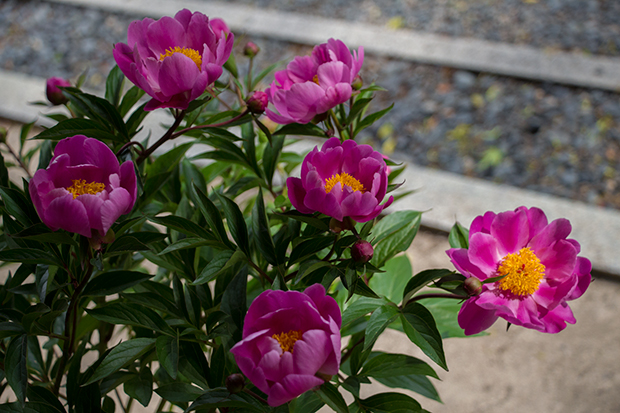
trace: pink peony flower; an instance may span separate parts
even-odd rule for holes
[[[173,17],[164,17],[157,21],[148,18],[132,22],[128,29],[128,44],[117,43],[113,51],[114,58],[119,67],[128,79],[142,89],[153,98],[144,109],[153,110],[159,108],[168,108],[187,109],[190,102],[200,96],[205,90],[207,86],[217,80],[222,73],[222,66],[230,56],[235,36],[228,33],[224,23],[209,21],[209,18],[200,12],[192,13],[184,8]]]
[[[223,32],[226,36],[232,32],[222,18],[214,18],[210,20],[210,24],[212,29],[214,33],[217,38],[221,37],[221,35]]]
[[[294,207],[301,213],[308,214],[317,211],[341,221],[347,216],[358,222],[366,222],[376,217],[381,211],[393,202],[392,195],[385,204],[380,205],[386,194],[387,188],[387,180],[386,164],[381,154],[368,145],[358,145],[354,140],[347,140],[341,144],[338,138],[333,137],[327,140],[319,151],[316,146],[304,159],[301,170],[301,178],[287,178],[287,185],[289,198]]]
[[[253,301],[245,318],[242,339],[231,350],[241,370],[255,386],[268,395],[268,405],[275,406],[283,404],[321,384],[330,377],[338,372],[340,360],[340,340],[341,314],[338,305],[334,299],[326,295],[324,287],[315,283],[303,292],[269,290],[262,293]]]
[[[68,80],[58,77],[52,77],[47,79],[46,86],[46,96],[49,101],[54,105],[61,105],[68,102],[68,99],[62,92],[58,87],[68,87],[72,85]]]
[[[362,46],[352,56],[347,46],[341,40],[329,39],[327,43],[315,46],[310,56],[299,56],[287,65],[287,69],[275,73],[275,81],[265,90],[276,111],[267,109],[266,114],[273,121],[281,124],[296,123],[308,123],[318,114],[326,112],[337,105],[345,102],[351,97],[352,91],[351,85],[358,73],[363,63],[364,54]]]
[[[53,230],[62,229],[89,237],[105,235],[116,220],[122,215],[130,212],[136,200],[137,185],[133,162],[127,161],[120,165],[116,157],[109,147],[97,140],[80,135],[59,140],[48,168],[37,170],[29,184],[30,195],[39,216],[44,223]]]
[[[558,219],[549,223],[543,211],[537,208],[520,207],[515,210],[497,214],[489,212],[475,218],[471,225],[469,236],[469,249],[451,249],[446,252],[459,272],[468,277],[474,277],[481,281],[494,277],[506,276],[499,281],[483,284],[479,294],[468,299],[463,305],[459,313],[458,320],[466,335],[476,334],[488,328],[500,317],[513,324],[549,333],[556,333],[564,329],[567,323],[574,324],[576,320],[567,302],[579,298],[591,283],[591,264],[588,259],[577,256],[581,248],[577,241],[567,238],[572,228],[567,219]]]
[[[268,98],[265,92],[261,91],[255,91],[246,101],[247,106],[250,111],[255,114],[263,114],[268,104]]]

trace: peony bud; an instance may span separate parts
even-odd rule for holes
[[[62,92],[58,87],[68,87],[72,84],[67,80],[57,77],[52,77],[47,80],[46,89],[46,95],[48,100],[54,105],[59,105],[67,103],[68,99]]]
[[[351,255],[353,259],[357,262],[361,263],[365,263],[371,260],[373,256],[374,250],[371,244],[364,240],[359,240],[352,246],[351,251]]]
[[[465,290],[469,295],[470,296],[476,296],[480,294],[482,289],[482,284],[480,280],[478,278],[474,277],[469,277],[464,281],[463,286]]]
[[[248,57],[251,58],[255,57],[258,53],[259,53],[260,49],[256,44],[252,42],[248,42],[245,46],[243,50],[243,54]]]
[[[351,85],[354,91],[355,90],[359,90],[362,88],[363,84],[363,80],[360,75],[356,75]]]
[[[232,374],[227,377],[225,381],[225,385],[227,389],[231,394],[235,394],[241,392],[245,385],[245,379],[243,375],[236,373],[237,374]]]
[[[268,98],[267,94],[263,91],[255,91],[246,101],[247,106],[250,112],[256,114],[262,114],[267,107],[268,103]]]

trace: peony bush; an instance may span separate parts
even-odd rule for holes
[[[585,293],[591,281],[591,262],[580,255],[580,243],[568,237],[572,229],[565,218],[550,222],[537,207],[520,207],[513,211],[483,213],[467,229],[456,223],[451,232],[449,256],[456,269],[434,269],[412,275],[406,254],[420,227],[421,211],[390,211],[391,204],[403,195],[396,180],[404,168],[364,143],[364,131],[392,107],[376,111],[370,102],[381,88],[362,82],[363,47],[354,52],[340,40],[330,39],[269,77],[269,70],[253,66],[261,48],[251,40],[237,47],[239,57],[232,54],[235,38],[224,21],[183,9],[173,17],[137,20],[128,27],[127,43],[117,43],[112,52],[117,64],[108,76],[104,98],[83,92],[78,81],[50,78],[46,89],[55,124],[34,137],[40,144],[32,152],[1,142],[6,155],[0,164],[1,226],[0,259],[8,274],[0,289],[0,412],[130,412],[137,402],[152,411],[313,413],[325,406],[337,412],[423,412],[422,404],[401,389],[438,401],[435,366],[447,370],[442,339],[482,333],[498,320],[546,333],[557,333],[576,321],[568,303]],[[376,350],[375,342],[388,329],[396,329],[425,355],[421,358]],[[168,111],[170,121],[162,136],[153,136],[143,122],[153,110]],[[363,398],[372,382],[381,382],[391,390]],[[307,154],[295,142],[308,137],[316,140]],[[17,165],[28,178],[21,183],[7,167]],[[394,266],[401,269],[396,283],[389,271]]]

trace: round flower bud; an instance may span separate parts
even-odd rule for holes
[[[250,112],[256,114],[262,114],[267,107],[268,103],[268,97],[266,93],[262,91],[255,91],[246,101],[247,106]]]
[[[357,262],[361,263],[365,263],[371,260],[373,256],[374,250],[371,244],[364,240],[359,240],[352,246],[351,251],[351,255],[353,259]]]
[[[482,284],[480,280],[478,278],[474,277],[469,277],[464,281],[463,286],[465,290],[469,295],[470,296],[476,296],[480,294],[482,290]]]
[[[245,385],[245,379],[243,375],[236,373],[237,374],[232,374],[227,377],[225,381],[225,385],[227,389],[231,394],[235,394],[241,392]]]
[[[61,105],[67,103],[68,99],[62,92],[58,87],[68,87],[72,84],[67,80],[62,78],[56,77],[52,77],[47,80],[46,89],[46,95],[48,100],[54,105]]]
[[[255,57],[258,53],[259,53],[260,49],[256,44],[252,42],[248,42],[245,46],[243,50],[243,54],[248,57],[251,58]]]
[[[359,90],[362,88],[363,84],[363,80],[359,74],[354,78],[354,79],[351,85],[354,91],[355,90]]]

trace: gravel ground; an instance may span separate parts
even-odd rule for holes
[[[395,103],[395,107],[378,125],[362,137],[382,147],[384,152],[415,163],[613,208],[620,208],[620,101],[617,93],[534,82],[376,57],[367,56],[361,73],[366,83],[374,82],[389,90],[378,94],[375,109]],[[452,34],[490,38],[491,34],[501,41],[519,41],[514,35],[518,30],[526,30],[542,45],[553,47],[555,37],[547,32],[561,26],[566,31],[567,49],[586,48],[580,41],[605,42],[609,39],[620,41],[614,19],[620,20],[620,2],[588,1],[515,1],[473,0],[466,2],[439,0],[381,1],[380,13],[369,12],[379,6],[365,0],[357,7],[345,7],[341,0],[319,2],[314,0],[257,0],[254,4],[286,10],[304,11],[379,24],[400,13],[411,28],[450,33],[449,27],[462,27]],[[117,15],[106,12],[37,1],[3,0],[0,4],[0,68],[43,77],[58,76],[74,79],[87,68],[89,76],[86,86],[101,90],[108,72],[113,67],[112,44],[126,40],[126,28],[131,21],[142,16]],[[310,52],[309,47],[257,38],[253,38],[263,48],[256,62],[258,67]],[[503,15],[514,16],[498,28],[490,23],[503,20]],[[429,15],[428,27],[414,22],[424,20],[423,15]],[[466,17],[471,14],[482,20],[476,24]],[[594,31],[583,32],[593,21]],[[550,19],[548,24],[535,23],[542,19]]]

